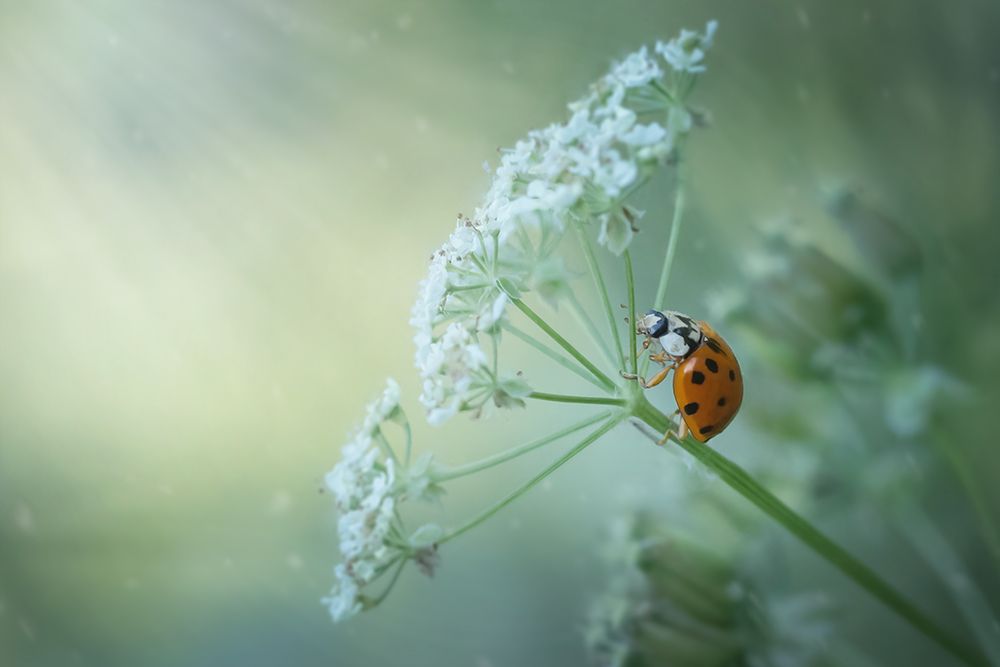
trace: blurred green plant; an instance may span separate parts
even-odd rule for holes
[[[370,408],[367,418],[326,480],[341,514],[338,527],[343,561],[336,570],[337,583],[326,601],[335,620],[342,620],[383,601],[408,561],[430,574],[441,546],[482,523],[624,421],[641,422],[676,443],[727,484],[927,636],[970,665],[980,663],[980,656],[947,633],[865,564],[823,534],[740,467],[693,437],[680,437],[674,420],[647,401],[639,380],[648,360],[640,362],[636,334],[636,297],[630,248],[643,217],[627,200],[662,167],[680,170],[685,140],[702,115],[687,105],[717,28],[711,21],[703,32],[682,31],[676,39],[631,54],[594,85],[587,96],[570,105],[571,119],[533,132],[503,155],[483,204],[471,218],[460,217],[454,232],[433,258],[412,313],[417,351],[416,361],[423,383],[420,399],[429,422],[438,426],[463,411],[478,416],[538,401],[595,406],[595,415],[496,456],[454,468],[443,467],[427,456],[412,462],[408,428],[402,455],[383,436],[382,425],[395,420],[406,425],[394,382]],[[876,334],[887,317],[886,308],[837,264],[810,250],[803,256],[785,253],[795,261],[771,276],[790,296],[789,313],[802,320],[826,314],[825,325],[847,340],[842,350],[880,349]],[[399,512],[405,501],[436,496],[445,482],[478,472],[587,428],[593,429],[550,465],[460,526],[446,529],[430,523],[408,533]],[[528,376],[502,368],[500,350],[505,332],[521,340],[598,390],[596,394],[565,394],[536,390]],[[550,305],[567,304],[604,355],[603,363],[589,358],[524,298],[534,292]],[[567,237],[575,237],[600,304],[607,329],[603,334],[581,304],[568,262]],[[628,328],[623,331],[613,306],[594,242],[620,258],[627,288]],[[653,303],[664,303],[684,212],[684,180],[679,177],[672,227]],[[837,313],[810,310],[829,286],[837,288],[821,297],[836,304]],[[811,346],[802,336],[785,354],[804,354]],[[526,319],[530,328],[512,324],[508,313],[512,307]],[[814,364],[828,376],[840,366]],[[384,578],[387,582],[380,593],[370,592]],[[799,335],[798,329],[778,326],[774,337],[789,329]]]
[[[591,660],[602,667],[685,664],[694,667],[719,667],[727,665],[802,666],[833,664],[832,653],[845,654],[842,642],[832,652],[828,643],[833,631],[827,602],[821,594],[801,593],[777,597],[758,584],[742,565],[746,553],[751,550],[752,540],[733,541],[725,549],[706,549],[704,535],[696,541],[667,518],[648,512],[635,512],[614,522],[605,552],[608,574],[608,587],[591,605],[585,629],[585,640]],[[689,490],[692,499],[711,490]]]

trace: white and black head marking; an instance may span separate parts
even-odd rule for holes
[[[683,314],[673,311],[662,312],[654,310],[648,310],[638,323],[638,332],[658,339],[665,352],[672,357],[683,359],[688,357],[702,342],[704,337],[700,328],[694,320]]]

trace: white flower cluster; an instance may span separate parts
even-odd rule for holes
[[[498,281],[517,291],[535,290],[551,301],[563,292],[568,276],[556,252],[568,224],[596,225],[598,242],[620,255],[632,241],[641,213],[626,206],[624,200],[667,160],[679,138],[691,128],[691,115],[663,83],[664,64],[686,72],[697,72],[715,29],[713,22],[702,36],[687,31],[658,50],[664,60],[644,47],[628,56],[593,86],[587,96],[569,105],[570,119],[533,132],[503,154],[484,201],[471,218],[460,217],[454,232],[432,258],[428,275],[421,285],[410,323],[415,327],[416,363],[423,380],[422,401],[430,421],[437,425],[461,410],[481,410],[490,399],[499,405],[497,388],[504,382],[487,362],[480,340],[490,336],[496,346],[508,301]]]
[[[405,535],[397,510],[399,503],[416,489],[428,496],[434,487],[428,476],[430,465],[426,458],[409,470],[401,470],[381,430],[386,421],[406,420],[400,406],[399,385],[390,378],[381,396],[369,405],[362,425],[350,441],[343,447],[341,461],[325,476],[325,485],[334,498],[339,513],[338,534],[342,562],[335,567],[336,582],[329,596],[323,599],[334,621],[340,621],[355,615],[364,608],[363,587],[376,579],[391,565],[404,558],[417,557]],[[414,533],[426,537],[429,527],[424,526]]]

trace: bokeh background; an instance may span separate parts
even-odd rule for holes
[[[668,305],[701,315],[708,291],[729,285],[759,222],[777,216],[797,217],[833,249],[847,243],[821,211],[824,192],[846,185],[861,188],[930,248],[925,290],[948,308],[931,323],[951,367],[971,389],[953,441],[983,488],[986,508],[997,508],[996,381],[1000,351],[999,265],[1000,6],[990,2],[481,2],[143,2],[0,2],[0,665],[579,665],[585,660],[580,631],[588,598],[603,587],[598,553],[609,520],[629,504],[664,505],[683,501],[661,482],[677,462],[624,427],[518,503],[448,547],[433,581],[410,568],[386,605],[345,625],[333,626],[318,599],[328,591],[337,554],[334,509],[319,489],[347,434],[389,374],[400,380],[411,416],[420,417],[407,315],[429,255],[449,233],[457,212],[471,212],[490,181],[481,164],[527,131],[564,118],[564,106],[627,51],[717,17],[721,28],[694,102],[712,111],[712,128],[691,138],[689,212]],[[830,591],[841,609],[844,636],[888,664],[946,664],[946,658],[809,553],[788,541],[783,583]],[[537,406],[477,423],[460,416],[441,429],[417,426],[417,449],[457,464],[518,442],[569,409]],[[953,615],[939,586],[923,585],[920,563],[894,535],[864,529],[864,512],[826,525],[947,622]],[[554,455],[547,451],[450,489],[443,516],[459,520],[497,497]],[[944,480],[939,513],[987,597],[997,601],[998,582],[960,499]],[[637,256],[641,297],[654,291],[667,225],[649,226]],[[744,419],[713,444],[746,465],[756,435]],[[656,184],[641,199],[650,220],[667,218],[670,192]],[[750,394],[748,411],[767,401]]]

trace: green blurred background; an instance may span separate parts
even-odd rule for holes
[[[676,462],[624,427],[497,518],[447,547],[433,581],[410,569],[383,608],[336,627],[321,605],[337,556],[334,512],[320,482],[366,402],[394,375],[414,420],[420,415],[407,316],[429,254],[450,232],[456,212],[471,212],[490,182],[480,165],[526,132],[564,117],[564,106],[627,51],[717,17],[721,29],[694,102],[711,110],[714,127],[691,137],[691,210],[672,284],[672,307],[703,314],[706,289],[726,287],[757,222],[780,214],[818,221],[822,192],[844,184],[862,186],[934,248],[928,289],[952,308],[942,326],[952,364],[977,391],[960,439],[987,483],[1000,465],[992,440],[1000,321],[996,298],[1000,159],[1000,5],[987,2],[460,2],[0,2],[0,647],[0,665],[577,665],[584,660],[580,632],[586,600],[602,586],[596,552],[609,518],[629,503],[667,504],[679,500],[657,480]],[[854,639],[882,657],[925,656],[934,665],[941,655],[808,554],[790,547],[812,587],[840,589]],[[519,441],[567,409],[535,407],[478,425],[461,415],[442,429],[417,426],[417,449],[459,463]],[[492,500],[554,455],[546,452],[450,490],[445,513],[458,521]],[[641,291],[653,292],[666,230],[652,227],[637,257]],[[717,445],[736,459],[753,434],[738,422]],[[670,198],[656,184],[640,201],[654,219],[666,217]],[[857,549],[878,564],[879,541],[861,536]],[[835,247],[844,240],[819,221],[813,230]]]

